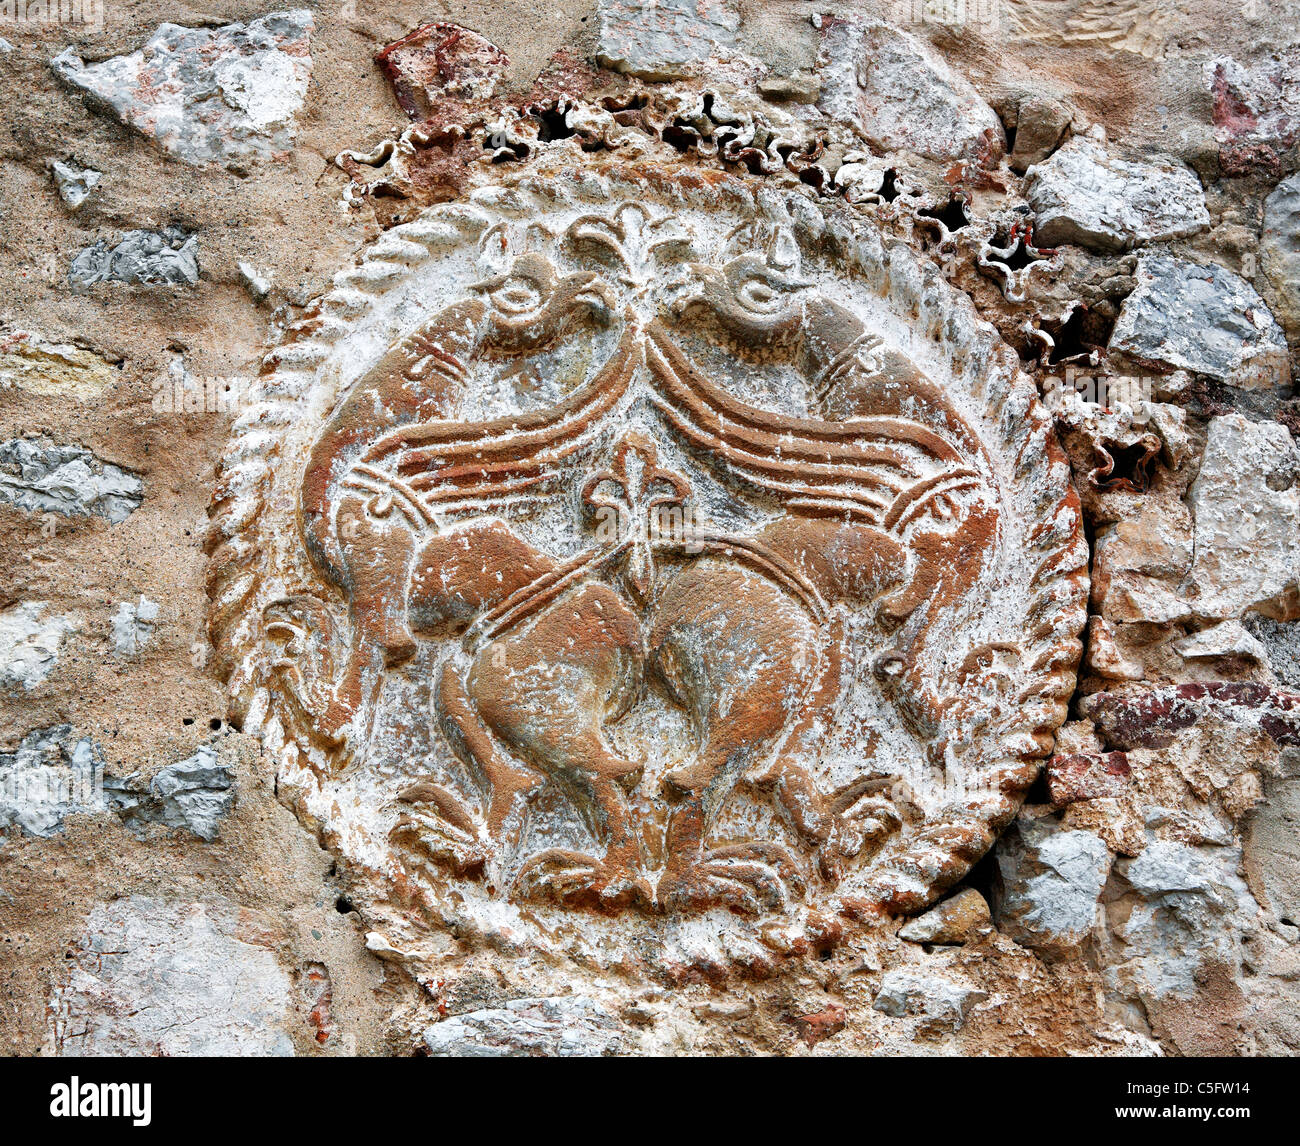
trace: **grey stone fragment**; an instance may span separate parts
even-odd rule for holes
[[[205,841],[211,842],[217,838],[221,821],[234,807],[234,778],[227,766],[218,761],[215,747],[203,744],[194,755],[160,770],[150,781],[147,791],[142,790],[134,775],[123,778],[106,778],[105,783],[106,796],[125,824],[138,838],[145,838],[148,823],[156,823],[168,827],[186,829]]]
[[[626,1053],[625,1028],[589,997],[581,996],[515,999],[501,1008],[476,1011],[443,1020],[427,1028],[423,1037],[430,1054],[437,1057],[592,1057]]]
[[[1116,870],[1132,887],[1135,903],[1115,925],[1115,937],[1121,944],[1122,957],[1112,960],[1104,972],[1108,981],[1122,991],[1153,999],[1170,995],[1188,999],[1199,994],[1198,978],[1209,963],[1239,967],[1241,931],[1258,910],[1236,871],[1241,858],[1235,849],[1224,847],[1194,847],[1171,841],[1153,840],[1137,858],[1117,860]]]
[[[0,498],[27,512],[40,514],[57,513],[65,516],[96,515],[115,523],[125,520],[143,501],[143,486],[137,475],[96,458],[89,450],[73,445],[56,445],[44,439],[11,439],[0,443]]]
[[[1248,884],[1259,902],[1278,918],[1300,927],[1300,779],[1287,778],[1269,781],[1266,798],[1251,814],[1247,824],[1243,852]]]
[[[1265,649],[1269,666],[1280,683],[1291,688],[1300,688],[1300,622],[1281,622],[1255,614],[1248,614],[1244,622],[1247,629],[1261,644]]]
[[[33,731],[23,738],[14,753],[0,753],[0,832],[16,827],[29,835],[47,838],[61,832],[68,815],[100,811],[104,806],[102,791],[97,783],[102,776],[102,758],[98,748],[89,737],[75,737],[71,725],[63,724]]]
[[[92,169],[78,169],[55,159],[50,164],[50,170],[60,196],[64,203],[74,210],[80,206],[100,182],[103,174]]]
[[[954,70],[923,41],[886,24],[858,21],[849,17],[826,25],[818,66],[823,90],[818,105],[831,117],[855,125],[872,144],[884,151],[906,150],[938,160],[970,160],[995,163],[1005,150],[1005,134],[997,115],[968,80]]]
[[[966,888],[905,924],[899,931],[899,937],[910,942],[926,944],[963,944],[968,940],[991,930],[991,917],[988,905],[981,894],[973,888]]]
[[[1064,830],[1053,817],[1032,818],[1023,814],[997,845],[996,860],[1001,883],[996,914],[998,929],[1018,943],[1056,958],[1072,955],[1089,936],[1098,922],[1098,901],[1109,872],[1112,858],[1106,843],[1092,831]]]
[[[1142,255],[1135,273],[1137,286],[1124,302],[1109,343],[1110,350],[1144,362],[1162,363],[1242,387],[1281,386],[1289,381],[1289,361],[1284,333],[1256,291],[1242,278],[1214,264],[1202,264],[1162,255]]]
[[[648,81],[668,80],[696,74],[709,59],[728,55],[734,44],[741,20],[729,0],[601,0],[599,11],[600,27],[596,59],[601,65]]]
[[[895,1018],[911,1017],[925,1020],[928,1024],[945,1029],[956,1030],[962,1026],[972,1007],[988,998],[986,993],[938,975],[928,974],[907,968],[898,968],[883,975],[880,988],[872,1005],[874,1010]]]
[[[270,275],[259,270],[252,264],[245,260],[240,260],[237,264],[237,268],[241,281],[255,302],[260,302],[266,298],[270,291],[272,283]]]
[[[1244,658],[1259,661],[1267,661],[1266,649],[1239,621],[1227,620],[1173,642],[1172,646],[1184,660],[1214,659],[1224,657]]]
[[[160,606],[141,595],[138,603],[122,602],[111,620],[112,638],[115,652],[122,657],[132,657],[142,650],[152,636],[154,624],[158,616]]]
[[[811,104],[816,102],[820,94],[820,85],[815,77],[803,73],[787,76],[775,76],[758,82],[758,92],[765,98],[774,102],[785,102]]]
[[[1063,145],[1045,162],[1028,167],[1024,194],[1035,212],[1035,241],[1039,247],[1073,243],[1104,252],[1120,251],[1140,244],[1193,235],[1210,224],[1202,188],[1195,174],[1184,165],[1173,163],[1140,163],[1113,157],[1099,141],[1077,136]]]
[[[473,102],[491,99],[510,65],[509,56],[489,40],[475,32],[458,24],[441,22],[423,25],[385,48],[375,58],[392,85],[397,102],[412,120],[422,121],[434,116],[447,101]]]
[[[304,9],[269,14],[254,20],[211,28],[190,28],[162,23],[140,51],[87,65],[69,48],[50,62],[60,81],[85,94],[86,102],[155,141],[161,149],[193,164],[220,163],[236,171],[291,149],[296,135],[296,117],[307,91],[311,72],[310,34],[314,27],[310,11]]]
[[[1294,167],[1297,138],[1300,133],[1300,47],[1292,36],[1287,36],[1283,47],[1237,59],[1227,55],[1211,59],[1205,63],[1205,83],[1216,104],[1215,132],[1219,146],[1219,163],[1225,175],[1256,175],[1271,168],[1279,175]],[[1288,11],[1291,26],[1295,22]]]
[[[1175,839],[1195,839],[1200,842],[1220,847],[1231,847],[1235,841],[1232,829],[1218,821],[1204,805],[1189,809],[1153,804],[1148,804],[1140,810],[1144,827],[1152,832],[1172,832]]]
[[[1300,476],[1300,453],[1285,426],[1276,422],[1253,422],[1236,413],[1210,419],[1201,467],[1186,497],[1193,514],[1195,554],[1191,574],[1196,612],[1203,617],[1237,618],[1246,610],[1294,592],[1300,577],[1300,491],[1295,484]]]
[[[1151,844],[1138,856],[1125,862],[1124,874],[1134,889],[1148,899],[1172,892],[1193,892],[1201,894],[1214,883],[1218,873],[1216,865],[1211,864],[1194,849],[1176,842],[1158,841]]]
[[[1072,115],[1071,109],[1059,100],[1044,96],[1031,96],[1021,102],[1018,109],[1016,131],[1013,149],[1008,159],[1009,167],[1023,174],[1031,166],[1045,160],[1053,151],[1071,123]]]
[[[1260,244],[1261,268],[1271,284],[1277,301],[1277,316],[1291,340],[1300,340],[1300,172],[1279,183],[1266,200]]]
[[[191,285],[197,282],[199,275],[197,235],[185,232],[182,228],[171,226],[160,231],[138,230],[126,232],[112,249],[102,240],[83,250],[74,258],[69,271],[69,280],[75,288],[87,288],[95,284],[111,281],[148,286],[171,285]]]

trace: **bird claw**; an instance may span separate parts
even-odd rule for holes
[[[515,889],[526,898],[550,900],[569,905],[583,905],[614,909],[626,907],[636,903],[648,904],[653,898],[648,882],[634,872],[582,852],[557,848],[544,851],[534,856],[524,865],[515,881]]]
[[[458,876],[474,876],[482,874],[487,858],[487,848],[479,833],[472,829],[467,812],[463,824],[458,825],[447,818],[445,811],[434,804],[431,814],[420,811],[412,811],[403,815],[389,834],[390,841],[418,854],[422,858],[437,865],[449,868]]]
[[[792,892],[803,892],[804,882],[795,861],[788,851],[776,844],[754,842],[744,844],[726,845],[712,850],[682,871],[665,875],[659,887],[659,902],[665,910],[703,911],[718,906],[753,915],[782,910],[787,906]]]
[[[830,834],[817,851],[818,870],[827,882],[836,883],[843,877],[847,863],[858,856],[866,847],[875,845],[899,829],[901,820],[891,800],[872,795],[862,795],[834,814]]]

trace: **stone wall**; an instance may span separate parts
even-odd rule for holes
[[[3,7],[0,254],[0,1050],[7,1054],[925,1054],[1278,1055],[1300,1050],[1300,843],[1300,415],[1291,384],[1300,336],[1300,9],[1292,3],[1095,4],[1085,0],[811,3],[801,0],[494,0],[480,5],[325,2],[291,10],[102,0],[49,19],[22,2]],[[414,875],[373,858],[369,840],[280,749],[295,736],[269,721],[235,654],[253,624],[237,569],[268,576],[248,521],[296,507],[249,494],[247,459],[290,466],[265,403],[328,323],[363,331],[367,304],[415,255],[398,250],[446,204],[483,203],[521,179],[616,164],[802,202],[870,228],[893,268],[910,267],[953,303],[949,343],[979,336],[1037,389],[1077,493],[1090,587],[1081,648],[1049,666],[1075,686],[986,842],[916,897],[810,900],[798,926],[763,928],[750,957],[713,947],[708,914],[693,953],[665,971],[601,951],[576,959],[443,914],[413,926]],[[624,918],[605,903],[566,907],[616,947]],[[325,369],[301,393],[294,419],[328,415]],[[450,849],[433,858],[453,892],[473,857]],[[319,732],[329,712],[306,705],[304,723]]]

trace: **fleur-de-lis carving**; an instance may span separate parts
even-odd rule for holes
[[[654,217],[646,208],[638,204],[628,204],[619,209],[611,219],[595,215],[578,218],[568,229],[567,238],[572,247],[593,253],[616,263],[620,269],[619,282],[637,295],[648,290],[657,279],[660,254],[673,253],[684,258],[692,248],[690,235],[677,219],[671,216]]]
[[[684,510],[690,498],[690,485],[683,476],[659,466],[656,445],[640,432],[625,435],[617,446],[611,467],[591,474],[583,487],[582,500],[590,509],[611,511],[617,528],[616,546],[627,546],[625,578],[634,596],[641,602],[648,599],[654,580],[653,538],[657,532],[655,517],[667,506]]]

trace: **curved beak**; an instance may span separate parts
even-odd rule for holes
[[[617,300],[610,285],[596,274],[588,274],[586,282],[577,289],[573,296],[574,302],[587,306],[592,312],[603,320],[609,320],[617,306]]]
[[[663,296],[667,311],[674,318],[680,318],[689,307],[704,297],[705,277],[712,269],[703,264],[687,264],[677,276],[666,284]]]

